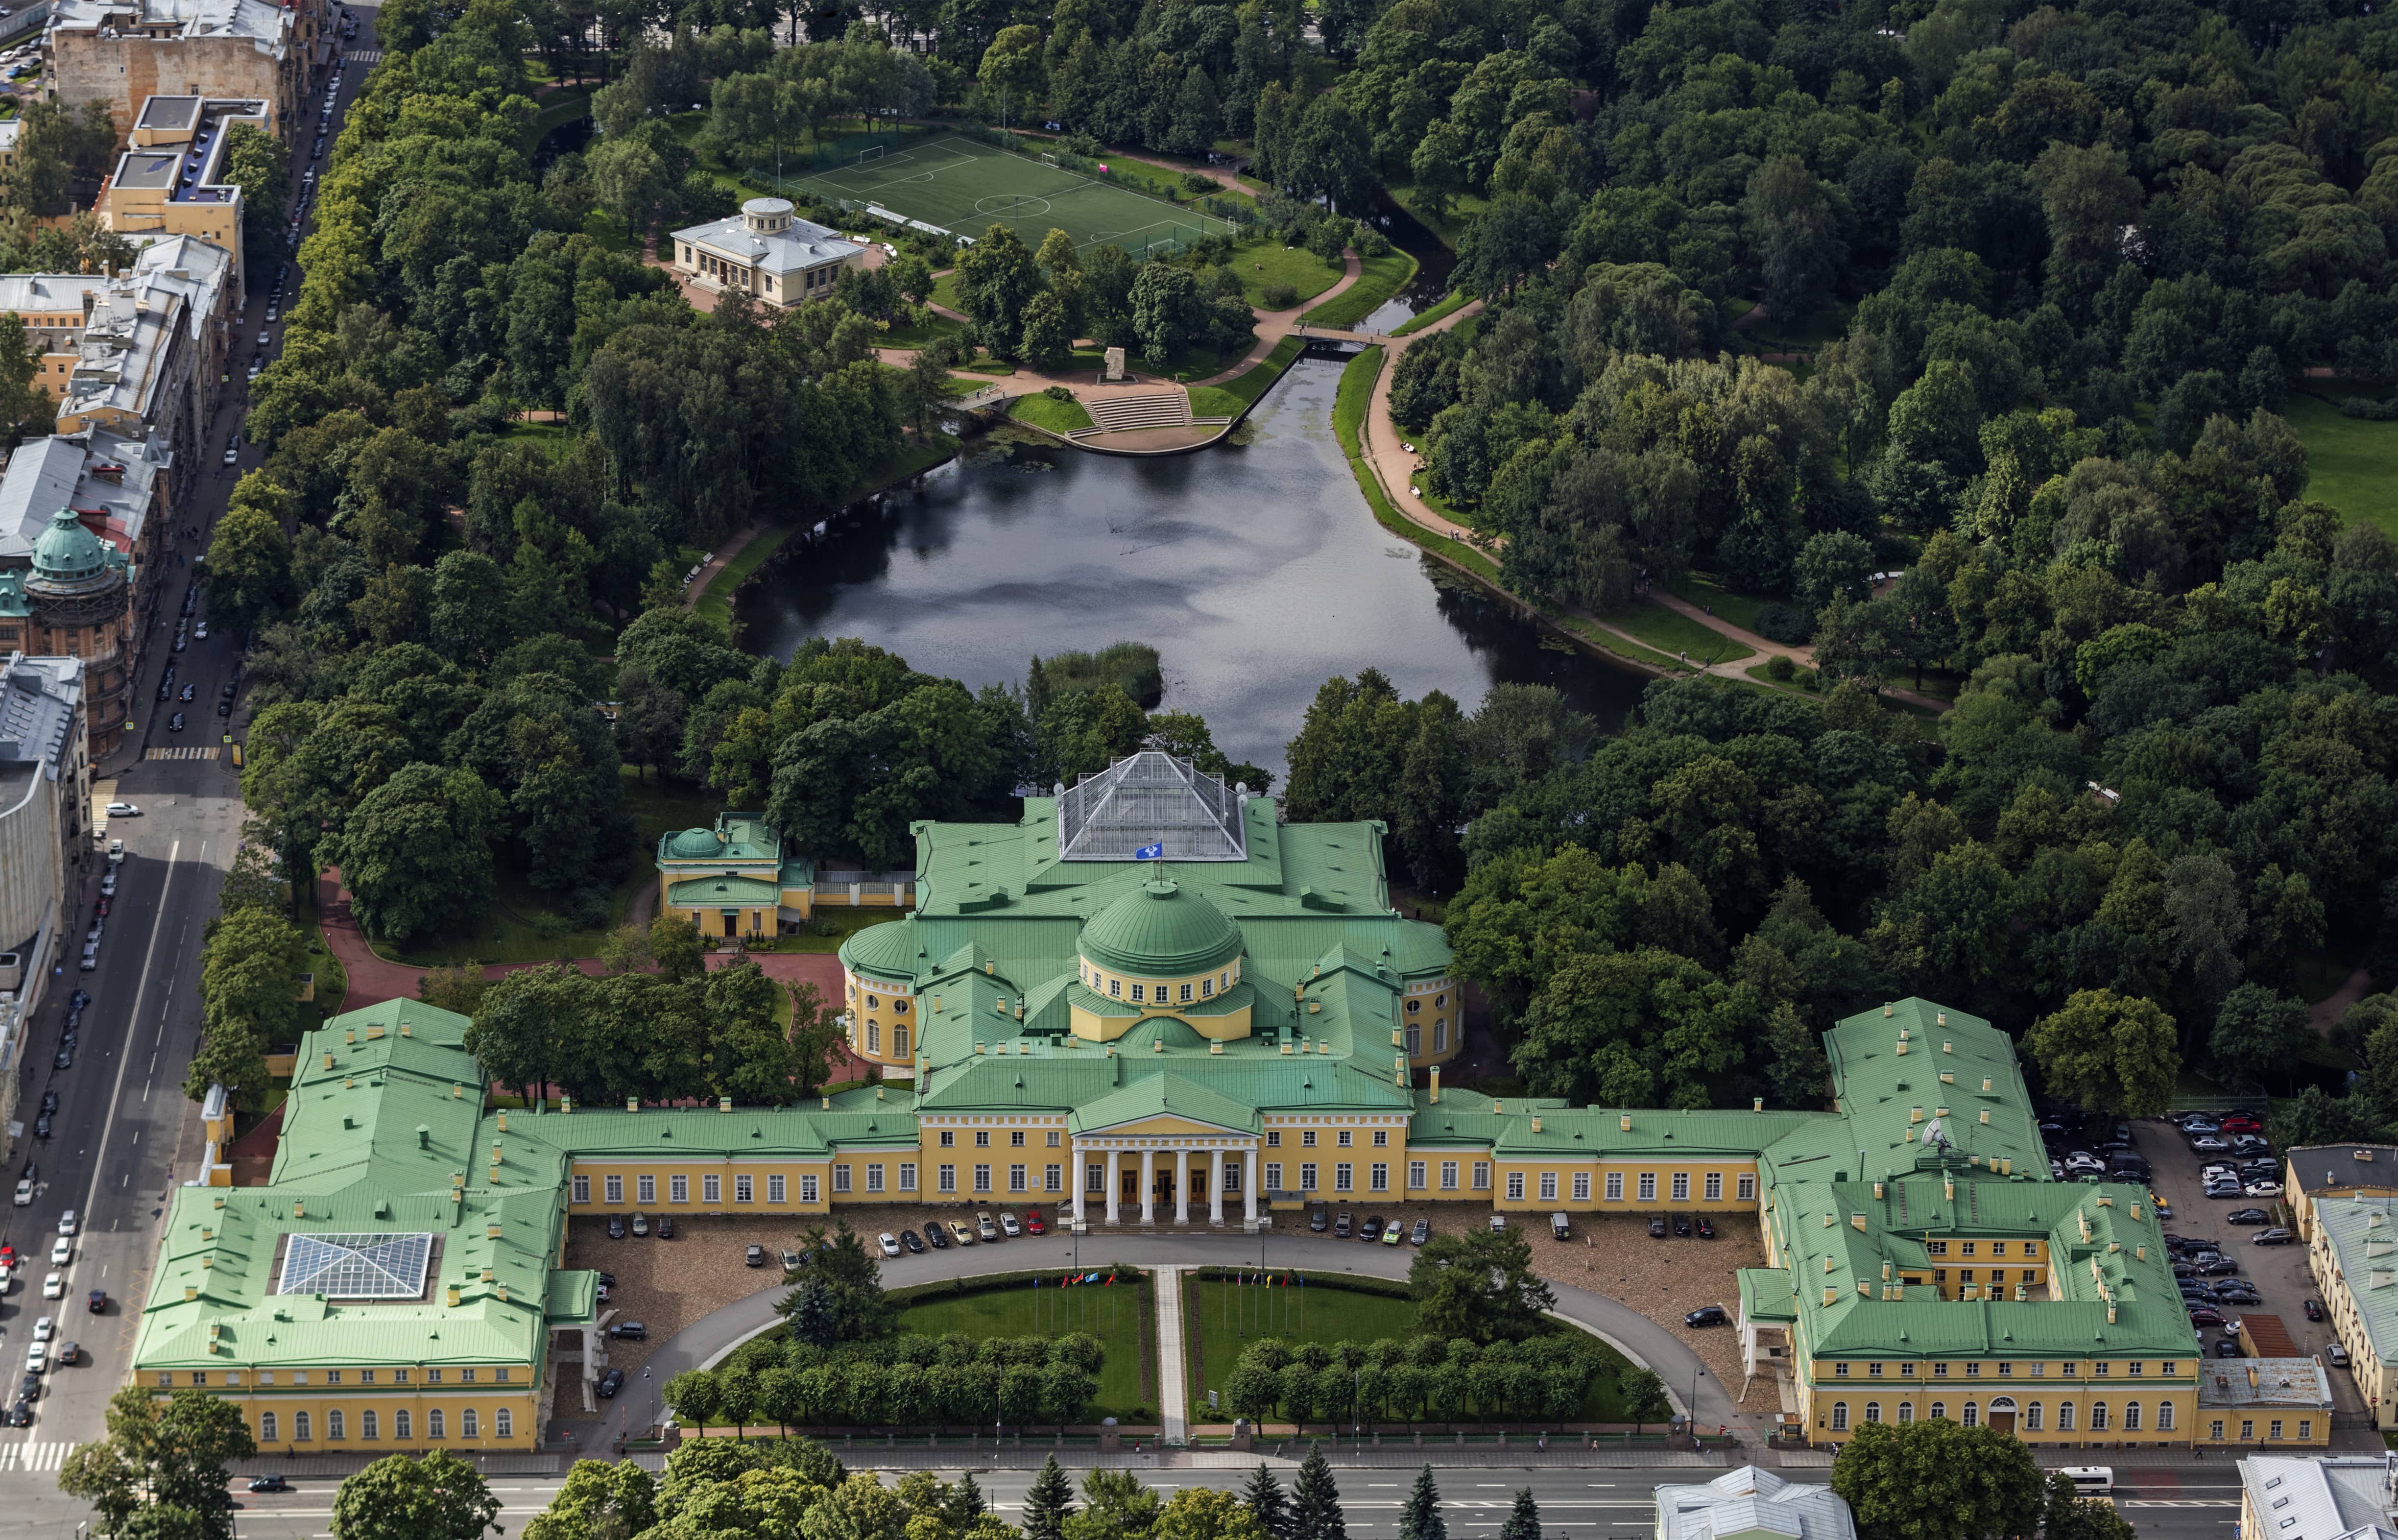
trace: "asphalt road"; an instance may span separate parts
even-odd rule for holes
[[[94,973],[75,970],[72,946],[63,971],[54,978],[25,1052],[21,1094],[27,1132],[4,1172],[7,1189],[30,1168],[37,1172],[37,1194],[31,1207],[0,1209],[0,1238],[34,1259],[0,1298],[0,1360],[11,1401],[37,1317],[55,1317],[60,1338],[80,1343],[83,1360],[45,1373],[30,1428],[0,1430],[0,1494],[16,1534],[73,1536],[89,1509],[56,1493],[56,1472],[68,1448],[101,1436],[106,1399],[126,1381],[137,1303],[145,1295],[166,1198],[175,1182],[195,1178],[202,1148],[196,1106],[182,1095],[182,1079],[199,1033],[198,947],[241,833],[239,790],[213,704],[240,662],[237,639],[221,632],[171,648],[184,589],[235,480],[260,459],[246,444],[236,466],[222,465],[222,443],[246,411],[247,350],[237,346],[226,361],[233,377],[209,405],[205,467],[160,557],[163,590],[134,702],[135,733],[97,776],[117,778],[116,798],[141,806],[141,817],[111,819],[106,835],[124,840],[127,852]],[[60,1214],[72,1208],[81,1219],[61,1300],[41,1298]],[[88,925],[104,862],[89,854],[68,869],[69,908],[76,932]],[[91,993],[72,1067],[53,1067],[68,996],[78,984]],[[268,269],[236,320],[236,335],[255,337],[274,277]],[[34,1140],[31,1123],[45,1089],[60,1097],[51,1139]],[[177,686],[195,684],[195,701],[159,701],[159,686],[169,665]],[[291,169],[295,192],[307,167],[313,133],[304,123]],[[209,750],[218,757],[148,759],[151,750]],[[366,74],[355,64],[341,76],[344,106]],[[89,1315],[84,1296],[94,1288],[110,1296],[104,1314]],[[187,729],[170,733],[168,718],[184,711]],[[370,45],[365,25],[352,49]]]

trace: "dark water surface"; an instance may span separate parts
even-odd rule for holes
[[[1492,681],[1550,682],[1610,730],[1619,724],[1645,681],[1556,645],[1502,604],[1466,586],[1376,524],[1332,436],[1330,412],[1340,364],[1303,358],[1252,414],[1253,441],[1155,460],[1121,459],[1042,444],[985,439],[919,484],[846,511],[822,536],[793,541],[742,592],[744,644],[786,657],[809,635],[856,637],[903,655],[916,669],[981,684],[1021,682],[1031,656],[1138,639],[1159,648],[1167,686],[1163,707],[1204,714],[1221,750],[1282,774],[1284,750],[1325,679],[1377,666],[1409,697],[1437,687],[1472,709]]]

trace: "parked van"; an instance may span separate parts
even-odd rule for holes
[[[2077,1495],[2082,1497],[2104,1497],[2112,1493],[2113,1473],[2110,1466],[2091,1466],[2064,1467],[2062,1473],[2072,1481]]]
[[[1569,1216],[1563,1211],[1552,1213],[1551,1223],[1554,1238],[1560,1242],[1569,1240],[1570,1233]]]

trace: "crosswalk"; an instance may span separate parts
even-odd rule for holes
[[[20,1443],[0,1444],[0,1474],[14,1472],[56,1472],[60,1470],[67,1454],[74,1446],[65,1441],[29,1441]]]
[[[354,62],[370,65],[379,61],[384,57],[380,49],[357,49],[349,51],[344,57]]]
[[[152,747],[147,751],[144,759],[153,761],[172,760],[216,760],[222,750],[218,747],[184,746],[181,747]]]

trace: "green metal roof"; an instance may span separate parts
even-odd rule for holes
[[[1150,1074],[1128,1087],[1075,1110],[1068,1123],[1073,1132],[1086,1132],[1121,1126],[1145,1118],[1165,1116],[1188,1118],[1232,1129],[1253,1131],[1260,1126],[1257,1106],[1232,1099],[1175,1073]]]
[[[757,878],[721,875],[689,878],[668,884],[667,900],[670,905],[694,908],[772,907],[779,904],[780,889],[776,883]]]
[[[660,836],[656,855],[658,863],[721,865],[769,862],[780,865],[782,857],[780,834],[759,813],[728,811],[719,815],[713,827],[671,831]]]
[[[2314,1205],[2314,1222],[2323,1233],[2375,1356],[2385,1365],[2398,1360],[2398,1208],[2389,1199],[2361,1195],[2319,1196]]]
[[[1240,929],[1203,897],[1165,876],[1144,882],[1109,905],[1084,925],[1078,941],[1081,955],[1104,967],[1129,974],[1155,977],[1190,975],[1217,967],[1239,956],[1245,946]]]

